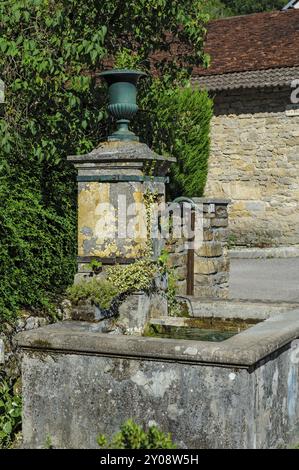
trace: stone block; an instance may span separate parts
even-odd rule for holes
[[[186,295],[187,288],[187,284],[185,279],[184,281],[177,281],[176,284],[176,294],[179,295]]]
[[[204,229],[203,232],[203,241],[212,241],[214,236],[214,234],[213,230],[209,229]]]
[[[214,241],[218,241],[221,242],[226,243],[228,239],[230,233],[228,228],[220,228],[222,227],[215,229],[213,232],[213,237]]]
[[[136,292],[128,296],[113,306],[113,310],[118,314],[110,318],[106,318],[105,313],[99,306],[93,304],[89,301],[82,301],[78,305],[74,305],[72,311],[72,316],[73,320],[78,320],[88,322],[93,322],[97,324],[97,331],[131,334],[141,334],[149,318],[154,318],[167,315],[167,300],[165,294],[161,292],[147,294],[143,292]]]
[[[183,253],[171,253],[168,259],[169,266],[172,267],[177,268],[175,267],[185,266],[187,262],[187,254]]]
[[[184,266],[175,268],[174,271],[174,273],[178,281],[182,281],[186,279],[187,275],[187,269],[186,265]]]
[[[219,218],[226,218],[228,217],[227,206],[228,205],[216,205],[215,212],[216,217]]]
[[[205,212],[204,215],[204,219],[212,219],[216,217],[216,215],[214,211],[212,212]]]
[[[263,211],[265,210],[265,202],[261,201],[250,201],[246,203],[246,208],[247,210],[252,212]]]
[[[217,272],[217,264],[213,261],[209,259],[195,256],[194,263],[194,273],[197,274],[213,274]]]
[[[37,317],[29,317],[26,321],[25,330],[29,330],[34,329],[39,327],[39,318]]]
[[[221,256],[217,258],[208,258],[195,256],[194,263],[194,273],[197,274],[215,274],[221,272],[225,272],[229,270],[229,261],[228,257]]]
[[[194,287],[194,296],[197,297],[204,299],[224,299],[228,298],[228,288],[221,288],[218,286],[207,286],[197,285],[197,283]]]
[[[213,277],[213,275],[205,274],[200,274],[196,273],[194,276],[194,286],[211,286]]]
[[[200,286],[213,286],[218,287],[221,285],[227,285],[229,280],[229,273],[227,272],[218,272],[220,273],[212,274],[195,274],[194,277],[194,284]]]
[[[220,284],[218,285],[224,284],[228,284],[229,280],[229,270],[226,271],[222,272],[219,272],[212,276],[213,278],[212,282],[213,282],[214,285]]]
[[[208,218],[204,217],[203,220],[202,226],[204,230],[209,229],[211,226],[211,220]]]
[[[203,244],[199,249],[195,250],[195,254],[201,257],[217,257],[222,255],[223,251],[222,244],[219,242],[214,242],[210,243],[203,243]]]
[[[228,219],[226,218],[214,218],[216,219],[211,219],[211,227],[227,227],[228,225]]]

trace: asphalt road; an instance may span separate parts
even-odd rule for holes
[[[299,301],[299,258],[271,259],[232,259],[230,273],[230,297],[237,299],[252,299],[282,301]]]

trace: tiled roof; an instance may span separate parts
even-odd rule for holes
[[[299,10],[291,9],[292,10],[260,13],[217,20],[210,22],[208,26],[208,32],[205,44],[205,50],[211,57],[211,66],[206,69],[199,67],[193,70],[193,77],[229,74],[240,72],[257,71],[278,68],[282,68],[299,66],[299,55],[298,51],[299,39]]]
[[[194,77],[192,81],[194,84],[198,84],[201,88],[205,88],[212,91],[221,90],[225,90],[241,88],[251,88],[275,86],[289,86],[294,79],[299,79],[299,66],[295,67],[291,67],[241,72],[234,72],[225,74]]]

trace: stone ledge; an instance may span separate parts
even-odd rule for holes
[[[96,148],[87,154],[81,155],[71,155],[67,157],[67,160],[73,163],[87,163],[106,162],[123,161],[128,162],[149,160],[166,161],[171,163],[176,161],[176,159],[172,157],[165,157],[156,153],[149,148],[146,144],[138,142],[122,142],[103,142]]]
[[[232,249],[229,250],[229,254],[230,258],[241,259],[259,259],[282,258],[292,258],[299,257],[299,245],[295,246],[285,246],[269,248],[254,248]]]
[[[62,322],[29,332],[23,332],[17,335],[15,339],[17,345],[26,350],[55,352],[61,352],[69,354],[81,354],[142,359],[176,362],[184,362],[196,364],[217,364],[225,367],[234,365],[243,368],[250,368],[269,355],[283,347],[299,337],[299,308],[292,311],[277,315],[227,340],[220,343],[140,337],[134,336],[115,335],[101,334],[97,332],[97,327],[86,322]]]
[[[197,204],[201,203],[206,204],[229,204],[231,203],[231,199],[221,198],[203,197],[193,197],[192,200]]]

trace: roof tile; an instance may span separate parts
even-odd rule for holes
[[[210,54],[212,60],[211,65],[207,70],[202,67],[194,69],[193,75],[212,75],[236,72],[258,70],[280,67],[291,67],[299,65],[298,45],[299,41],[299,10],[294,10],[260,13],[211,21],[208,26],[208,32],[205,44],[205,52]]]

